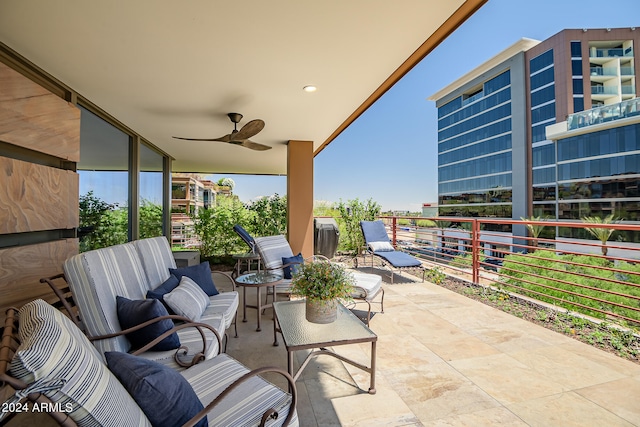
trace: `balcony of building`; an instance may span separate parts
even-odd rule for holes
[[[615,232],[607,243],[591,239],[576,239],[570,231],[584,231],[587,225],[579,222],[484,220],[463,218],[382,217],[394,247],[418,257],[427,270],[437,270],[444,275],[428,275],[424,282],[418,270],[396,271],[391,282],[391,268],[366,254],[353,258],[338,255],[333,259],[361,272],[381,276],[385,293],[384,312],[374,303],[370,328],[377,336],[375,394],[369,394],[371,375],[339,360],[321,355],[305,367],[296,383],[298,395],[297,410],[301,426],[512,425],[516,426],[617,425],[639,425],[640,415],[636,397],[640,392],[639,337],[636,330],[640,320],[640,277],[638,244],[627,241],[640,233],[640,225],[614,223],[598,226]],[[287,370],[287,353],[284,345],[274,346],[272,311],[247,310],[246,322],[242,322],[242,299],[238,316],[239,338],[229,337],[228,353],[251,369],[270,365]],[[368,343],[336,346],[334,352],[364,365],[370,364],[371,348]],[[8,426],[30,425],[53,426],[45,414],[25,414],[14,419]],[[294,370],[299,369],[310,350],[294,353]],[[537,272],[528,271],[527,256],[530,261],[545,259]],[[247,292],[247,304],[256,305],[255,292]],[[231,291],[231,283],[216,282],[221,291]],[[635,341],[635,346],[622,345],[623,336]],[[262,331],[255,331],[258,315],[262,321]],[[522,232],[530,227],[539,227],[539,233]],[[352,306],[360,316],[364,306]]]
[[[624,92],[632,92],[634,97],[630,99],[621,102],[603,106],[580,112],[569,115],[564,126],[560,123],[549,128],[558,126],[558,129],[563,128],[564,131],[570,131],[590,126],[631,118],[640,115],[640,98],[635,97],[635,86],[623,86]],[[606,88],[600,86],[596,91],[605,91]]]

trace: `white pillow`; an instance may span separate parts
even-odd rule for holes
[[[194,322],[198,322],[205,310],[210,304],[209,296],[189,277],[183,276],[178,287],[163,296],[164,302],[177,314],[188,318]]]
[[[392,246],[390,242],[378,241],[380,242],[369,242],[369,248],[374,252],[382,252],[393,251],[395,250],[393,246]]]

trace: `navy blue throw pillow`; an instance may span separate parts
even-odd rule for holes
[[[154,427],[173,427],[183,425],[197,414],[204,408],[193,389],[186,379],[175,370],[156,362],[126,353],[116,352],[106,352],[105,356],[108,367],[118,379],[140,407]],[[198,427],[206,427],[208,424],[206,416],[195,425]]]
[[[162,300],[165,294],[170,292],[174,289],[179,285],[179,280],[176,276],[172,274],[166,281],[156,288],[147,292],[146,297],[151,298]]]
[[[290,257],[283,257],[282,260],[283,265],[292,264],[288,266],[283,267],[284,275],[284,279],[292,279],[292,275],[297,271],[298,265],[294,264],[302,264],[305,260],[300,252],[298,255]]]
[[[166,308],[159,300],[154,299],[136,300],[132,300],[119,296],[116,299],[118,320],[122,329],[127,329],[158,317],[168,315]],[[149,343],[165,332],[173,328],[175,323],[170,319],[165,319],[133,332],[126,335],[134,348],[139,348]],[[178,335],[174,332],[149,350],[158,351],[171,350],[180,347],[180,341]]]
[[[175,275],[179,282],[184,275],[190,278],[198,284],[208,296],[213,296],[219,293],[215,286],[211,276],[211,270],[208,260],[198,265],[173,269],[169,268],[169,272],[174,275]]]

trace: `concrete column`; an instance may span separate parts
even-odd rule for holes
[[[294,254],[301,252],[305,258],[313,255],[314,248],[313,217],[313,141],[300,141],[290,140],[288,144],[287,169],[287,206],[288,212],[287,225],[289,242]]]

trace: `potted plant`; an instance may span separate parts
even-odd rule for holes
[[[324,261],[315,261],[301,264],[292,276],[292,293],[306,298],[306,320],[315,323],[331,323],[337,319],[337,307],[340,299],[349,299],[355,282],[354,278],[341,265]]]

